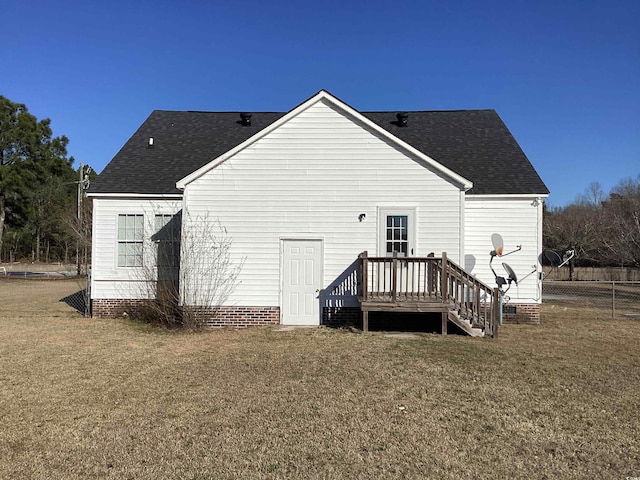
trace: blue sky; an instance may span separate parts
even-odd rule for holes
[[[624,178],[640,175],[640,2],[636,0],[582,1],[326,1],[322,2],[288,1],[78,1],[19,0],[2,2],[2,41],[0,45],[0,94],[25,105],[39,118],[51,117],[54,134],[69,136],[69,154],[100,172],[153,109],[232,111],[287,111],[323,88],[359,110],[437,110],[491,108],[498,111],[551,191],[550,206],[561,206],[574,200],[592,181],[599,181],[606,192]]]

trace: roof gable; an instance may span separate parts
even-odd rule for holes
[[[494,110],[435,111],[410,111],[406,128],[399,126],[394,112],[359,112],[326,91],[322,90],[287,113],[277,112],[253,112],[251,126],[242,126],[239,112],[154,111],[126,143],[89,188],[89,195],[112,194],[127,194],[180,195],[181,191],[176,186],[177,181],[182,186],[263,136],[318,101],[327,101],[338,110],[351,117],[443,174],[466,189],[474,182],[470,194],[527,194],[546,195],[548,190],[507,128]],[[153,148],[148,147],[149,137],[154,139]]]
[[[176,185],[179,189],[184,189],[188,184],[262,138],[317,103],[322,102],[329,103],[344,115],[350,117],[390,141],[416,158],[437,171],[454,183],[467,190],[473,186],[471,182],[431,158],[397,137],[351,107],[323,89],[317,93],[265,128],[243,142],[184,178],[178,181]]]

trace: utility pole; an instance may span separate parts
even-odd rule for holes
[[[79,172],[79,178],[77,182],[78,187],[77,194],[77,234],[76,249],[77,275],[80,276],[82,272],[81,252],[84,259],[85,257],[85,273],[88,272],[87,260],[87,251],[86,238],[84,238],[86,231],[85,225],[83,225],[83,207],[84,191],[89,187],[90,183],[89,176],[92,170],[90,166],[80,163]],[[82,251],[80,248],[80,244],[82,241]]]
[[[81,232],[82,224],[82,206],[83,184],[84,165],[80,162],[78,186],[77,195],[77,224],[78,232]],[[77,238],[76,243],[76,251],[77,275],[80,276],[81,274],[81,262],[80,257],[79,238]]]

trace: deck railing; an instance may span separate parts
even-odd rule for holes
[[[417,306],[421,302],[441,302],[447,305],[461,317],[469,320],[474,327],[483,328],[487,335],[496,336],[499,319],[499,311],[498,290],[489,286],[448,259],[444,251],[441,257],[430,256],[424,257],[400,257],[396,254],[392,257],[369,257],[366,251],[359,255],[361,262],[361,297],[364,302],[415,302]]]

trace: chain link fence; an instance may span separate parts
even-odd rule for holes
[[[598,317],[615,319],[620,318],[640,318],[640,281],[567,281],[545,280],[543,284],[543,303],[555,304],[559,306],[588,308],[594,311]]]

